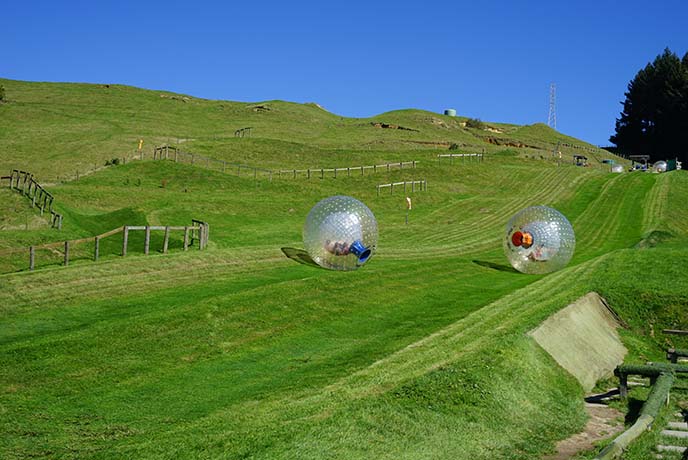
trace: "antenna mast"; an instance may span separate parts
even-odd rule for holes
[[[549,109],[548,120],[547,122],[548,126],[556,130],[556,84],[551,82],[550,86]]]

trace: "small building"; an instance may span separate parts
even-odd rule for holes
[[[577,166],[588,166],[587,161],[588,160],[586,156],[580,155],[575,155],[573,156],[574,164]]]
[[[445,110],[444,111],[444,115],[450,116],[455,118],[457,113],[455,109],[447,109]]]
[[[648,170],[648,162],[651,156],[647,155],[631,155],[628,157],[632,162],[631,170]]]

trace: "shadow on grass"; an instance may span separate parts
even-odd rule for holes
[[[633,398],[628,398],[628,411],[625,417],[625,424],[629,425],[635,423],[639,416],[643,405],[645,402],[644,400],[640,400]]]
[[[301,264],[314,266],[319,268],[319,264],[315,263],[306,251],[299,249],[286,247],[282,247],[281,250],[285,255],[287,257]]]
[[[497,264],[492,262],[476,260],[471,261],[476,264],[487,268],[501,271],[506,272],[519,273],[517,270],[510,266],[501,264]]]
[[[604,393],[592,395],[588,396],[584,398],[585,402],[589,403],[606,404],[608,399],[619,395],[620,393],[619,388],[614,388]]]

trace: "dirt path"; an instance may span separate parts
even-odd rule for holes
[[[623,422],[624,415],[619,411],[602,404],[590,403],[586,403],[585,408],[590,418],[583,431],[557,443],[556,448],[556,453],[545,457],[541,460],[567,460],[573,458],[577,453],[592,449],[594,442],[613,436],[623,431],[624,427]]]

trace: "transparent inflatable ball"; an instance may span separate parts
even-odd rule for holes
[[[575,236],[572,226],[565,216],[555,209],[544,206],[534,206],[523,209],[512,217],[507,224],[503,245],[506,256],[513,267],[520,272],[530,274],[544,274],[558,270],[566,266],[573,255],[575,247]]]
[[[347,196],[338,195],[321,200],[309,211],[303,230],[303,240],[306,251],[315,262],[322,267],[334,270],[356,270],[367,262],[373,255],[377,247],[378,233],[377,222],[372,212],[367,206],[357,199]]]

